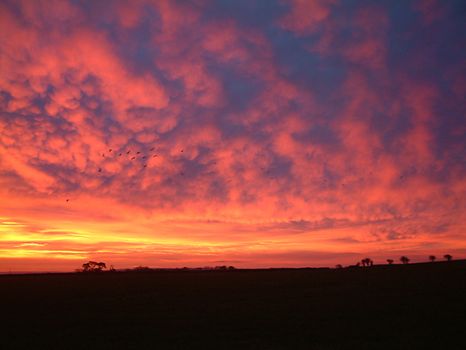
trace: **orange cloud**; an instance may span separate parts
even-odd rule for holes
[[[0,184],[0,271],[78,267],[81,260],[100,259],[120,267],[144,264],[155,266],[216,265],[220,260],[244,267],[321,265],[353,262],[370,253],[382,258],[395,254],[412,252],[418,255],[464,249],[465,170],[460,161],[463,148],[460,99],[464,84],[458,76],[462,64],[452,63],[442,77],[429,75],[422,68],[412,69],[420,54],[406,47],[406,68],[393,59],[393,18],[385,5],[352,7],[348,12],[339,1],[300,1],[272,4],[284,12],[277,16],[265,13],[253,22],[221,9],[221,4],[161,1],[116,2],[106,10],[94,3],[90,9],[73,2],[26,2],[0,4]],[[209,12],[209,6],[220,7]]]

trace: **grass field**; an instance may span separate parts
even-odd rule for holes
[[[249,270],[221,271],[167,271],[132,273],[9,275],[0,276],[0,300],[3,327],[0,348],[57,349],[83,348],[88,349],[381,349],[466,349],[466,261],[341,269]]]

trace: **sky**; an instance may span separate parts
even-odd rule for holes
[[[104,1],[76,0],[0,1],[0,271],[72,271],[88,260],[103,261],[120,269],[138,266],[167,267],[231,265],[244,268],[350,265],[367,256],[379,264],[406,254],[413,261],[427,261],[427,255],[466,257],[466,19],[465,1],[268,0]]]

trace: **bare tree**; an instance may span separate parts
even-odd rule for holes
[[[435,262],[436,258],[436,256],[432,255],[431,256],[430,254],[429,259],[431,262]]]
[[[453,257],[451,257],[453,256],[449,254],[445,254],[444,257],[447,261],[451,261]]]
[[[400,261],[404,264],[408,264],[410,260],[409,258],[405,256],[401,256],[400,259]]]
[[[392,265],[394,261],[393,259],[388,259],[386,260],[389,265]]]

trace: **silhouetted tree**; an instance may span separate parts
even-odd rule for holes
[[[433,262],[436,260],[436,256],[432,255],[430,255],[429,258],[430,261]]]
[[[453,256],[449,254],[445,254],[444,257],[447,261],[451,261],[453,257],[451,257]]]
[[[361,262],[362,266],[372,266],[373,263],[371,259],[369,258],[364,258],[366,259],[362,259]]]
[[[134,268],[133,267],[132,271],[140,272],[144,272],[151,271],[151,268],[150,268],[146,266],[138,266]]]
[[[388,259],[386,260],[389,265],[392,265],[394,261],[393,259]]]
[[[401,256],[400,259],[400,261],[404,264],[408,264],[410,260],[409,258],[405,256]]]
[[[100,272],[105,269],[106,269],[106,265],[104,262],[100,262],[90,261],[88,262],[83,264],[82,266],[83,272]]]
[[[364,258],[366,259],[362,259],[361,262],[362,266],[373,266],[373,260],[369,258]]]

